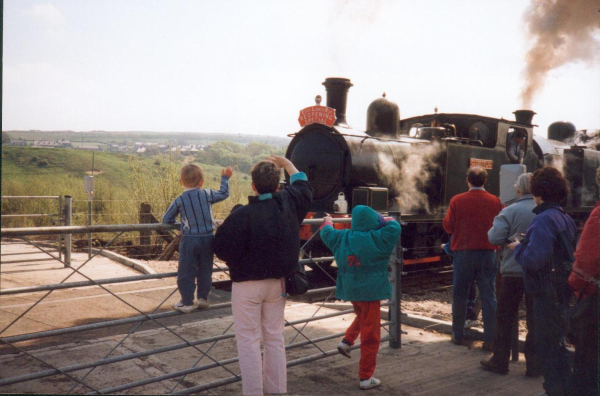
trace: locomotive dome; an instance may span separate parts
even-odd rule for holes
[[[367,120],[366,133],[371,136],[378,137],[385,137],[396,138],[399,133],[400,110],[397,104],[385,98],[386,94],[384,93],[382,98],[379,98],[373,101],[369,106],[367,110]]]

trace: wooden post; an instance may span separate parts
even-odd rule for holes
[[[149,256],[151,249],[151,231],[139,231],[140,236],[139,241],[141,258],[145,258],[145,256]],[[148,203],[142,202],[140,207],[139,224],[151,224],[152,222],[151,207]]]

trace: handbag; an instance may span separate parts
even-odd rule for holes
[[[308,280],[306,273],[302,265],[298,264],[294,270],[290,274],[285,277],[285,290],[287,295],[293,296],[297,296],[305,294],[308,290],[309,287]]]

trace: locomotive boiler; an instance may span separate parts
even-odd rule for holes
[[[600,165],[600,152],[583,146],[572,145],[576,130],[570,123],[562,122],[552,124],[548,139],[534,136],[532,120],[535,113],[529,110],[516,110],[515,121],[470,114],[436,113],[401,119],[399,107],[384,96],[372,102],[367,110],[367,125],[364,131],[351,127],[346,120],[347,93],[353,85],[347,78],[327,78],[323,83],[327,92],[326,108],[335,109],[335,121],[330,123],[321,121],[309,122],[294,135],[285,155],[302,171],[306,173],[313,189],[313,203],[308,218],[318,218],[328,213],[335,216],[338,198],[342,192],[347,200],[348,213],[356,204],[366,204],[381,212],[398,211],[406,223],[402,232],[402,245],[406,248],[405,263],[429,267],[439,265],[445,260],[438,247],[449,238],[440,225],[451,198],[468,190],[465,180],[468,167],[478,165],[488,170],[486,190],[495,195],[500,195],[500,167],[515,161],[510,152],[514,147],[512,140],[519,133],[525,140],[520,144],[521,156],[519,160],[529,172],[546,165],[560,166],[570,183],[571,191],[566,207],[568,211],[577,218],[585,219],[599,195],[595,181],[595,171]],[[308,249],[313,256],[329,255],[328,249],[314,237]],[[307,241],[318,227],[303,226],[300,237]],[[320,111],[315,105],[312,111]]]

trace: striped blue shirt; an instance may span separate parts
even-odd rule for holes
[[[181,231],[182,235],[200,235],[198,236],[212,235],[215,228],[215,223],[212,210],[212,204],[225,200],[229,195],[228,177],[222,176],[220,190],[193,188],[187,189],[178,197],[173,202],[167,210],[162,219],[163,223],[174,223],[178,213],[181,218]]]

